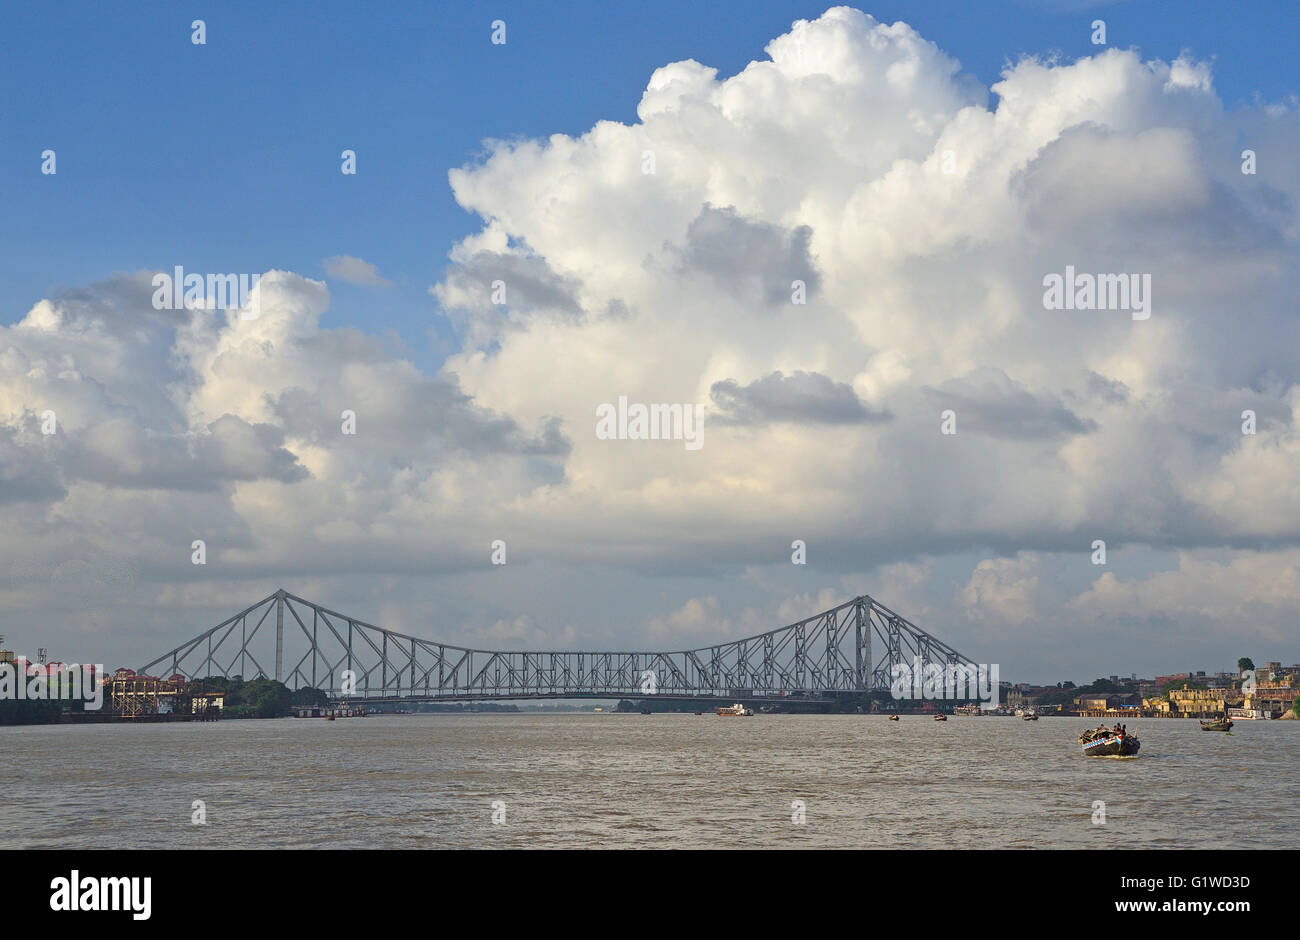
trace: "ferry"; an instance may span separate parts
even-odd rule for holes
[[[1232,707],[1228,709],[1228,717],[1240,720],[1267,720],[1273,717],[1270,711],[1263,708],[1255,707],[1250,708],[1240,707]]]
[[[753,716],[754,713],[752,709],[747,708],[741,704],[737,703],[730,706],[717,707],[716,711],[719,716],[730,717],[730,716],[747,717]]]

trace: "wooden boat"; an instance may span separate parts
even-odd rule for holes
[[[1223,717],[1215,719],[1201,720],[1199,722],[1201,730],[1225,732],[1230,731],[1233,725],[1233,721],[1225,714]]]
[[[948,720],[946,715],[942,713],[939,713],[934,716],[934,721],[946,721]]]
[[[1102,728],[1085,731],[1078,739],[1085,755],[1097,757],[1106,756],[1135,756],[1140,749],[1140,742],[1135,735],[1122,730],[1116,731],[1112,729]]]
[[[899,721],[900,719],[899,715],[895,714],[889,716],[888,720],[893,721]]]

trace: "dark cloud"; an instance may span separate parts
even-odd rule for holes
[[[890,414],[870,411],[848,384],[835,382],[821,373],[797,371],[787,376],[781,372],[774,372],[743,387],[731,379],[714,383],[711,388],[711,398],[718,412],[715,420],[722,424],[745,425],[762,425],[778,422],[790,422],[808,424],[863,424],[888,420]]]
[[[720,289],[745,301],[770,306],[791,305],[792,281],[801,280],[806,284],[806,296],[810,301],[821,288],[821,277],[808,253],[813,231],[808,225],[789,230],[773,224],[744,219],[731,207],[719,209],[706,204],[688,228],[686,242],[679,254],[681,270],[700,272],[716,283]]]
[[[55,467],[46,449],[40,445],[39,422],[29,414],[27,419],[28,430],[20,435],[19,428],[0,424],[0,504],[23,502],[55,501],[63,498],[66,492],[59,480]]]
[[[1129,399],[1131,392],[1127,385],[1118,380],[1110,379],[1094,371],[1088,371],[1086,394],[1090,397],[1098,399],[1108,404],[1123,404]]]
[[[499,280],[505,284],[505,308],[515,312],[545,311],[581,317],[582,309],[577,299],[578,283],[553,271],[544,259],[480,250],[453,268],[447,279],[448,284],[482,297],[482,308],[492,308],[492,283]]]
[[[1058,397],[1046,392],[1033,392],[998,369],[983,368],[960,378],[946,381],[939,388],[925,387],[923,391],[934,407],[955,411],[957,432],[973,430],[995,437],[1013,439],[1053,439],[1097,430],[1096,422],[1076,416]]]

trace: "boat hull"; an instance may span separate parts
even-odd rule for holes
[[[1121,737],[1115,736],[1110,736],[1082,743],[1084,755],[1095,757],[1110,756],[1135,756],[1140,749],[1140,743],[1137,739],[1130,736]]]

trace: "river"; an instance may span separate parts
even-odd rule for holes
[[[945,723],[907,715],[897,722],[861,715],[720,717],[687,715],[486,713],[172,724],[0,727],[5,759],[0,766],[0,847],[223,848],[227,847],[430,848],[462,847],[853,848],[1295,848],[1300,838],[1300,721],[1238,722],[1231,734],[1203,732],[1189,719],[1134,722],[1143,750],[1133,759],[1086,758],[1075,741],[1086,719],[954,717]],[[202,801],[206,824],[194,825],[195,801]]]

